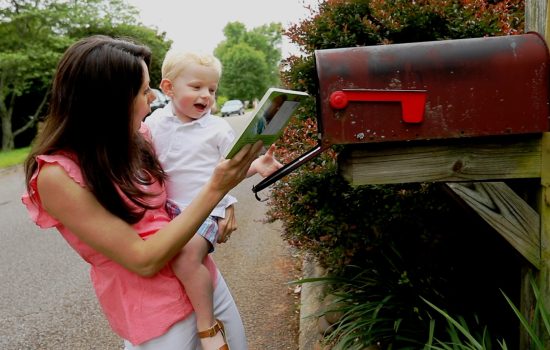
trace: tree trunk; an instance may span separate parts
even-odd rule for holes
[[[1,114],[2,136],[2,151],[6,151],[13,150],[14,148],[14,137],[12,129],[11,117],[9,114],[5,115],[6,114]]]

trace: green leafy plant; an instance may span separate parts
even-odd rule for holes
[[[396,268],[393,275],[391,271],[364,270],[357,267],[349,267],[347,275],[303,279],[292,282],[297,284],[310,283],[324,284],[328,294],[333,296],[330,303],[310,317],[318,317],[336,313],[340,315],[339,319],[328,328],[325,335],[324,344],[335,350],[360,350],[374,344],[382,349],[466,350],[488,350],[495,349],[508,350],[506,339],[492,336],[488,328],[479,317],[450,316],[451,314],[419,294],[419,289],[412,286],[416,284],[403,272],[397,282],[393,284],[387,282],[399,272]],[[542,350],[546,348],[541,336],[536,332],[535,327],[523,316],[510,298],[502,291],[505,299],[529,335],[532,342],[529,349]],[[531,278],[531,286],[537,301],[534,319],[539,317],[543,320],[545,334],[550,336],[550,313],[543,303],[535,281]],[[400,265],[398,256],[393,258],[386,257],[388,263],[396,267]],[[413,302],[403,302],[402,292],[407,293]],[[442,300],[436,295],[430,295],[432,299]],[[436,330],[436,324],[447,325]],[[428,341],[423,342],[427,334]]]
[[[445,311],[424,298],[422,300],[446,319],[448,323],[447,331],[451,341],[444,341],[434,338],[433,333],[435,322],[431,321],[429,339],[424,349],[446,350],[453,349],[491,350],[494,346],[492,344],[496,341],[501,350],[507,350],[508,348],[504,339],[495,340],[490,337],[486,327],[482,327],[478,324],[475,325],[475,329],[483,329],[482,333],[476,335],[468,325],[466,321],[461,317],[453,318]],[[533,322],[530,322],[521,312],[511,299],[501,290],[502,295],[529,336],[531,342],[529,349],[536,350],[543,350],[547,348],[543,338],[550,338],[550,312],[540,295],[540,291],[534,278],[529,276],[530,285],[536,301],[534,311]],[[535,324],[540,319],[544,328],[538,331]]]
[[[540,295],[540,292],[536,283],[532,276],[530,276],[530,284],[536,300],[534,320],[535,319],[536,321],[539,316],[544,326],[543,333],[545,331],[546,337],[550,337],[550,312],[546,305],[544,305],[543,300]],[[504,297],[514,312],[529,335],[532,342],[531,350],[532,349],[542,350],[547,348],[538,334],[534,325],[528,321],[525,317],[514,304],[507,295],[503,292]]]
[[[430,326],[430,335],[429,340],[424,349],[445,350],[465,350],[469,349],[474,350],[489,350],[493,348],[493,341],[486,327],[482,326],[477,322],[475,329],[482,329],[482,333],[476,336],[471,330],[466,321],[463,317],[458,317],[458,321],[450,315],[427,300],[422,298],[424,301],[446,319],[448,323],[447,334],[450,341],[443,341],[433,338],[433,330],[435,323],[433,319]],[[507,350],[506,341],[496,340],[500,346],[502,350]],[[434,340],[437,345],[433,345]]]
[[[318,317],[337,314],[342,316],[330,326],[325,335],[325,342],[333,349],[363,349],[369,345],[377,344],[383,349],[420,349],[425,341],[425,332],[432,318],[427,307],[418,296],[427,295],[432,299],[444,304],[446,299],[431,287],[445,283],[445,281],[431,281],[431,277],[422,273],[422,268],[409,265],[395,248],[390,245],[381,244],[376,251],[372,252],[367,265],[357,266],[348,266],[337,275],[332,275],[316,278],[302,279],[293,283],[323,283],[328,294],[332,296],[331,301],[314,316]]]

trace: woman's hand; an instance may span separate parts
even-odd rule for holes
[[[262,148],[262,141],[258,141],[252,145],[246,145],[231,159],[227,159],[220,162],[216,167],[210,180],[210,189],[226,193],[240,183],[246,176],[251,164],[257,157]]]
[[[225,218],[218,218],[218,236],[217,243],[225,243],[229,239],[231,235],[237,228],[237,224],[236,219],[234,213],[234,207],[235,206],[231,205],[226,208],[225,213]]]

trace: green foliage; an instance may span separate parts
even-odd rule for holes
[[[21,148],[9,151],[0,151],[0,169],[9,167],[20,164],[22,163],[29,153],[30,147]]]
[[[401,258],[393,250],[378,255],[380,265],[369,264],[369,268],[349,266],[337,276],[330,276],[296,281],[295,283],[325,283],[332,297],[332,302],[319,312],[317,316],[335,314],[341,315],[340,319],[327,330],[324,341],[332,349],[354,349],[361,350],[370,345],[377,345],[383,349],[419,349],[425,341],[425,334],[424,330],[431,320],[428,309],[418,297],[419,293],[430,292],[430,290],[418,290],[423,286],[399,269],[403,268]]]
[[[243,23],[237,22],[230,22],[224,28],[226,40],[219,44],[215,50],[215,54],[223,64],[223,71],[218,91],[220,95],[225,96],[229,99],[252,100],[261,97],[269,86],[279,86],[279,72],[278,65],[281,58],[281,51],[280,46],[282,41],[281,24],[275,23],[261,26],[248,31]]]
[[[425,266],[421,269],[408,264],[396,250],[388,246],[376,253],[366,266],[359,267],[349,266],[338,275],[298,280],[293,283],[324,283],[331,296],[329,303],[313,316],[329,316],[334,313],[341,317],[325,332],[324,342],[331,349],[354,349],[361,350],[370,345],[376,345],[382,349],[491,349],[495,343],[505,344],[504,340],[499,340],[491,336],[487,328],[480,324],[480,318],[473,316],[467,317],[457,316],[458,322],[426,299],[435,300],[439,304],[448,304],[447,300],[432,287],[449,283],[442,278],[437,280],[429,275],[430,271]],[[446,346],[460,344],[457,348]],[[466,311],[454,309],[454,313]],[[448,327],[435,327],[441,324]]]
[[[446,319],[448,324],[447,332],[448,338],[451,340],[446,341],[430,338],[424,349],[445,350],[458,349],[489,350],[493,348],[493,343],[497,341],[500,345],[502,350],[506,350],[507,346],[505,341],[493,340],[489,334],[486,327],[478,324],[475,325],[475,329],[482,329],[481,335],[473,333],[468,325],[468,323],[464,318],[459,316],[457,320],[444,311],[427,300],[422,298],[426,303]],[[436,321],[432,320],[431,324],[432,330],[435,325]],[[437,345],[433,345],[434,340]]]
[[[172,45],[172,41],[167,39],[165,33],[157,33],[155,29],[133,24],[121,23],[115,27],[109,26],[94,27],[88,26],[80,29],[75,34],[79,37],[83,37],[95,34],[101,34],[115,37],[126,38],[148,46],[151,50],[153,54],[150,70],[150,87],[158,87],[162,78],[161,73],[162,62],[166,53]]]
[[[104,34],[122,37],[131,37],[151,47],[155,59],[150,71],[153,85],[159,83],[161,59],[172,43],[165,40],[165,33],[157,34],[155,30],[141,26],[137,20],[137,10],[122,0],[88,0],[83,2],[55,0],[36,1],[26,0],[0,1],[0,120],[2,124],[2,149],[7,150],[16,147],[15,136],[20,135],[26,130],[35,126],[39,118],[45,113],[48,90],[58,59],[70,44],[82,37],[93,34]]]
[[[271,193],[267,215],[269,221],[281,220],[284,230],[283,237],[300,249],[314,253],[324,267],[337,270],[349,264],[362,265],[366,255],[374,249],[372,244],[385,237],[393,239],[403,238],[403,232],[412,232],[420,238],[442,230],[451,213],[447,201],[447,194],[436,185],[418,184],[383,186],[365,186],[353,187],[338,174],[335,161],[336,150],[328,150],[289,175],[284,179],[274,184]],[[313,119],[292,121],[278,144],[277,156],[285,163],[297,157],[317,144],[317,128]]]
[[[260,51],[254,49],[245,43],[241,43],[228,47],[223,56],[223,66],[222,77],[220,82],[219,93],[221,95],[227,96],[231,99],[252,100],[263,93],[268,87],[268,83],[264,78],[268,73],[269,70],[265,60],[265,55]]]
[[[537,320],[540,318],[544,327],[543,331],[545,335],[546,339],[550,338],[550,310],[547,305],[544,304],[544,298],[541,298],[540,292],[536,282],[531,275],[529,280],[536,302],[533,318],[534,322],[532,323],[523,316],[519,310],[514,304],[512,300],[503,292],[504,297],[516,315],[520,320],[521,324],[529,335],[532,342],[530,349],[543,350],[547,349],[543,340],[537,334],[537,330],[535,325]]]
[[[395,267],[389,270],[365,269],[349,266],[345,273],[335,276],[304,279],[292,282],[297,284],[310,283],[325,284],[331,295],[330,302],[314,316],[319,316],[337,313],[342,317],[328,329],[324,342],[332,349],[363,349],[369,344],[375,344],[384,349],[465,350],[483,350],[498,349],[505,350],[509,348],[504,338],[491,335],[487,326],[483,325],[478,317],[467,318],[459,315],[456,310],[451,313],[435,305],[441,301],[440,296],[418,288],[418,281],[403,274],[397,279],[402,262],[396,254],[390,254],[385,257],[387,264],[380,264]],[[537,334],[535,326],[524,317],[506,293],[502,292],[504,298],[529,335],[531,343],[527,349],[538,350],[546,349],[544,342]],[[533,320],[542,319],[543,333],[550,337],[550,312],[543,302],[535,280],[530,277],[530,284],[537,303],[533,312]],[[405,303],[399,293],[406,294],[409,301]]]
[[[449,341],[444,341],[430,337],[425,349],[447,350],[448,349],[469,349],[482,350],[494,348],[493,343],[497,342],[501,350],[505,350],[508,348],[504,340],[493,340],[488,334],[486,327],[476,325],[476,329],[483,329],[482,335],[473,333],[465,320],[459,316],[457,320],[448,313],[422,297],[425,303],[426,303],[446,319],[448,323],[448,329]],[[529,336],[530,344],[528,349],[537,350],[543,350],[548,348],[537,332],[536,328],[537,320],[540,318],[544,327],[542,331],[546,338],[550,337],[550,311],[541,298],[539,289],[534,278],[530,275],[529,280],[536,302],[532,317],[534,322],[527,320],[514,303],[503,291],[501,291],[508,304]],[[436,323],[432,321],[432,332]],[[438,345],[433,345],[434,341]]]

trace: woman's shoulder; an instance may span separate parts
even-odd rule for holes
[[[38,165],[38,172],[41,172],[44,168],[45,165],[56,165],[54,172],[62,171],[68,174],[74,181],[83,185],[84,183],[82,174],[80,166],[77,157],[73,153],[64,151],[62,152],[58,152],[54,154],[48,155],[40,155],[37,157]]]
[[[54,154],[44,155],[39,155],[36,157],[37,161],[37,169],[30,180],[29,186],[29,190],[22,195],[22,202],[27,208],[31,217],[35,223],[41,227],[52,227],[58,224],[57,220],[52,217],[46,212],[42,206],[38,189],[38,183],[39,177],[41,182],[53,184],[57,186],[62,185],[59,180],[68,177],[69,181],[73,181],[84,187],[85,183],[76,157],[71,152],[58,152]]]

